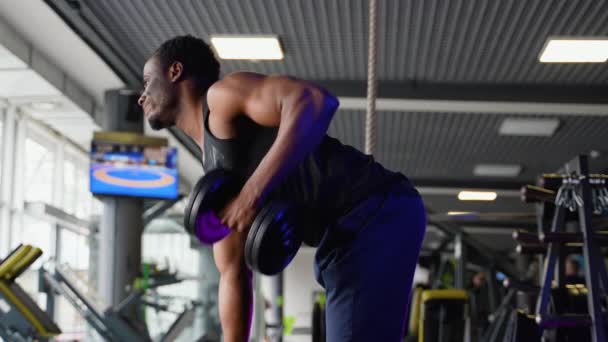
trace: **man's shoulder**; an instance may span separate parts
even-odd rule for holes
[[[239,72],[234,72],[227,75],[213,84],[207,91],[207,100],[210,104],[215,101],[237,100],[245,96],[251,89],[251,87],[255,85],[268,76],[265,75],[243,71],[237,71]]]
[[[244,106],[244,102],[247,96],[247,90],[243,85],[242,77],[244,76],[233,73],[228,75],[214,83],[207,91],[206,96],[206,100],[209,110],[221,116],[230,116],[235,113],[240,111]]]

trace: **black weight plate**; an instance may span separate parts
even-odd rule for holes
[[[266,215],[267,215],[272,207],[272,203],[271,203],[264,206],[261,211],[257,214],[249,230],[247,238],[245,244],[245,259],[246,263],[251,270],[257,271],[257,263],[254,259],[255,257],[254,252],[256,244],[256,237],[260,230],[260,226],[265,220]]]
[[[194,223],[196,219],[196,214],[193,221],[192,218],[191,219],[194,204],[196,200],[196,198],[200,193],[201,188],[205,185],[205,180],[204,176],[198,180],[190,194],[186,207],[184,211],[184,227],[189,234],[194,234]]]
[[[215,169],[203,176],[195,186],[196,193],[191,197],[185,212],[190,214],[185,217],[186,228],[190,234],[196,234],[196,221],[198,214],[201,210],[205,211],[209,209],[216,210],[221,209],[235,194],[238,190],[236,183],[232,181],[229,172],[222,169]]]
[[[268,275],[273,275],[281,272],[291,261],[297,252],[301,245],[301,239],[294,227],[292,208],[282,203],[275,203],[271,209],[271,213],[265,220],[256,236],[255,248],[253,250],[253,259],[260,273]],[[282,212],[281,218],[277,216]]]
[[[253,243],[255,240],[255,236],[257,232],[257,228],[259,224],[263,219],[264,216],[267,212],[269,207],[270,206],[266,205],[257,213],[255,218],[249,229],[244,248],[244,254],[245,260],[247,265],[250,266],[251,256],[251,251]]]
[[[265,265],[259,263],[260,254],[264,253],[268,253],[275,254],[274,251],[262,251],[264,238],[275,219],[275,216],[277,212],[277,206],[280,205],[276,202],[272,202],[268,204],[269,208],[257,227],[250,251],[250,257],[251,263],[250,267],[260,273],[268,275],[273,275],[263,272],[268,272]]]
[[[286,266],[290,264],[301,246],[302,240],[298,230],[297,219],[295,215],[295,210],[290,206],[283,206],[283,214],[280,218],[275,216],[275,220],[265,236],[266,241],[262,242],[262,249],[279,251],[281,256],[277,257],[263,253],[258,256],[260,265],[272,265],[267,271],[276,274],[283,270]]]
[[[200,184],[195,195],[192,199],[192,204],[190,208],[190,213],[187,218],[188,218],[188,229],[189,233],[196,235],[196,221],[198,214],[201,210],[201,204],[205,196],[209,196],[208,191],[211,186],[219,181],[223,175],[220,171],[214,170],[202,177],[197,184],[198,185]]]
[[[297,232],[291,207],[283,207],[283,216],[280,218],[275,215],[275,220],[268,229],[261,244],[262,248],[258,258],[258,263],[266,268],[265,272],[275,274],[281,272],[294,258],[301,245],[301,239]],[[274,255],[262,252],[265,250],[270,250],[275,251]]]

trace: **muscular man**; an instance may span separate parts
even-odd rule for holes
[[[371,157],[325,134],[339,105],[338,100],[326,90],[312,83],[286,76],[272,75],[268,76],[250,72],[236,72],[219,79],[219,64],[209,46],[202,40],[189,36],[180,36],[164,42],[146,62],[143,71],[144,89],[139,102],[152,128],[159,129],[176,126],[197,142],[203,151],[203,167],[205,171],[222,167],[247,179],[240,193],[218,215],[234,232],[213,246],[214,258],[220,273],[219,296],[220,317],[225,341],[244,341],[248,340],[252,292],[248,271],[244,261],[244,242],[249,228],[262,204],[270,198],[284,200],[312,211],[319,223],[310,227],[309,242],[318,246],[315,258],[315,276],[327,293],[327,341],[398,341],[402,337],[411,283],[426,225],[424,207],[419,195],[402,174],[385,169]]]

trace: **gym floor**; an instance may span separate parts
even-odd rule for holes
[[[323,86],[341,101],[327,134],[363,152],[373,144],[373,157],[388,169],[405,174],[422,195],[427,211],[427,228],[417,266],[404,338],[413,341],[539,341],[542,333],[547,341],[606,341],[603,319],[608,281],[604,268],[608,207],[608,38],[608,2],[587,0],[477,1],[403,0],[311,0],[200,1],[46,0],[18,1],[0,0],[0,261],[22,265],[0,281],[8,287],[15,281],[42,311],[16,320],[39,329],[31,319],[51,319],[62,332],[51,337],[59,342],[104,339],[65,294],[45,291],[39,282],[58,265],[64,265],[89,301],[116,307],[128,295],[142,289],[143,297],[135,300],[145,323],[144,334],[160,340],[183,313],[196,312],[179,333],[179,341],[215,341],[221,334],[217,303],[218,274],[210,247],[201,244],[184,230],[184,215],[189,195],[203,172],[199,147],[179,129],[156,131],[143,121],[136,101],[143,88],[142,69],[148,57],[165,40],[187,33],[211,42],[219,38],[268,38],[278,49],[278,57],[263,57],[269,48],[256,51],[262,42],[231,51],[239,56],[225,55],[218,39],[213,48],[221,64],[221,76],[243,69],[264,74],[286,74]],[[255,304],[251,341],[322,341],[325,325],[323,319],[324,293],[313,272],[316,248],[304,246],[280,277],[254,276]],[[93,152],[94,132],[130,129],[136,121],[136,140],[113,140],[101,159]],[[0,291],[0,321],[14,304],[9,290]],[[137,150],[152,136],[163,145],[154,151]],[[28,257],[23,245],[41,249],[42,256]],[[374,100],[373,116],[367,116],[370,101]],[[375,18],[369,7],[378,4]],[[21,248],[23,255],[8,257]],[[365,135],[370,126],[376,136]]]

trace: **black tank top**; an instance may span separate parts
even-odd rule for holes
[[[316,239],[322,235],[325,226],[344,215],[371,195],[385,191],[399,183],[413,194],[417,195],[416,191],[403,174],[387,170],[370,156],[329,136],[325,135],[320,144],[311,152],[304,159],[270,194],[271,199],[283,200],[289,203],[314,212],[316,232],[306,243],[316,245]],[[245,128],[238,132],[238,138],[220,139],[214,136],[209,130],[207,113],[204,118],[204,138],[203,168],[205,172],[218,168],[223,168],[229,170],[245,181],[255,170],[273,143],[278,133],[278,128],[261,126],[248,119]]]

